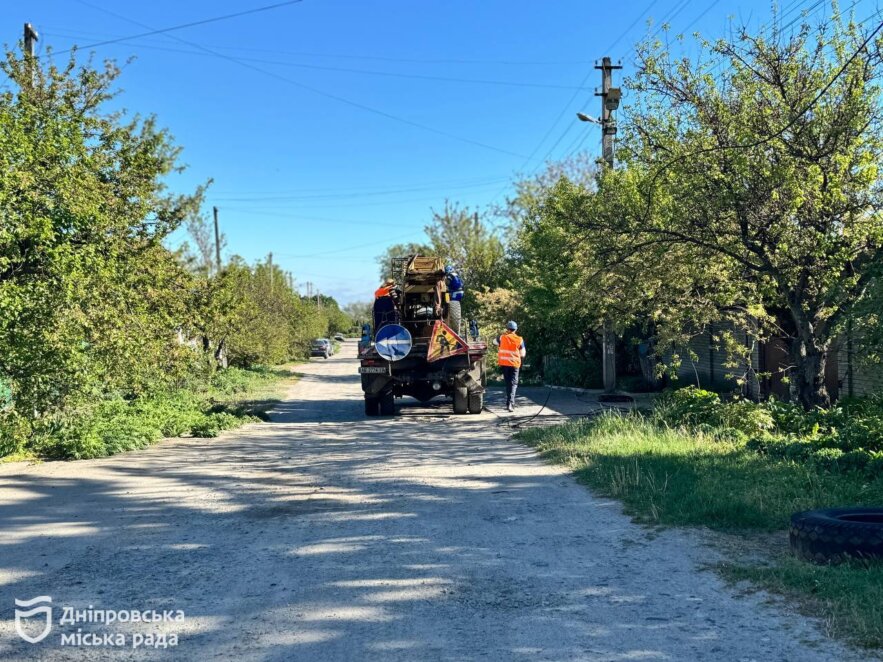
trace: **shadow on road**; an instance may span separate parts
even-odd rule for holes
[[[446,402],[428,407],[407,403],[398,417],[366,419],[351,359],[307,364],[291,399],[276,407],[272,423],[255,425],[217,439],[179,440],[105,460],[0,468],[0,603],[3,615],[0,658],[69,659],[54,637],[34,647],[16,638],[9,620],[13,599],[51,594],[56,605],[113,609],[183,609],[187,623],[161,626],[181,637],[175,655],[182,659],[339,660],[516,659],[585,659],[587,651],[601,659],[684,659],[722,645],[719,626],[695,614],[698,603],[722,622],[728,618],[736,625],[733,637],[761,640],[751,629],[769,624],[751,613],[744,621],[731,617],[715,582],[705,587],[691,580],[692,564],[682,553],[654,557],[645,531],[629,524],[611,502],[589,498],[571,479],[538,462],[532,450],[506,442],[490,415],[449,417]],[[116,624],[97,631],[129,631],[157,626]]]

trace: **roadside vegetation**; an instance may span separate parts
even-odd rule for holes
[[[593,419],[580,419],[561,426],[525,430],[517,436],[552,461],[570,466],[578,478],[600,494],[621,499],[627,512],[640,521],[651,524],[705,527],[737,536],[744,549],[759,550],[769,559],[764,562],[745,554],[720,568],[732,580],[748,579],[797,599],[804,610],[822,617],[832,631],[868,647],[883,647],[883,569],[879,565],[847,564],[836,567],[817,566],[789,558],[785,533],[792,512],[836,505],[880,505],[883,501],[883,400],[876,398],[844,402],[830,409],[805,412],[799,406],[782,402],[756,403],[739,399],[724,402],[717,394],[690,387],[659,396],[651,411],[630,414],[606,413]]]
[[[14,84],[0,94],[0,457],[86,458],[143,447],[161,437],[190,434],[207,437],[251,419],[254,412],[236,402],[281,377],[259,366],[277,365],[306,356],[311,338],[349,329],[351,322],[332,299],[306,300],[290,287],[288,276],[269,261],[250,265],[235,256],[219,261],[203,208],[206,187],[182,195],[167,188],[180,168],[179,150],[153,117],[132,116],[108,108],[119,72],[114,63],[77,65],[75,53],[62,68],[9,52],[0,67]],[[186,247],[169,247],[173,232],[186,227],[191,240]]]

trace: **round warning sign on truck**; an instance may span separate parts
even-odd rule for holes
[[[389,324],[381,328],[377,333],[375,339],[375,349],[380,356],[388,361],[392,362],[400,360],[406,357],[410,351],[412,346],[412,338],[410,332],[402,326],[394,324]]]

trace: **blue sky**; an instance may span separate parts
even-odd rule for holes
[[[577,109],[597,114],[595,59],[605,55],[622,60],[628,74],[632,44],[648,31],[647,19],[670,21],[673,32],[699,30],[708,38],[723,35],[732,20],[756,26],[770,19],[770,1],[745,0],[738,4],[709,0],[661,0],[642,2],[483,0],[306,0],[277,9],[87,49],[99,58],[136,59],[124,68],[118,104],[142,114],[154,113],[182,147],[186,172],[169,180],[173,189],[186,191],[212,177],[206,210],[217,204],[229,249],[253,263],[268,253],[303,286],[308,282],[342,301],[369,300],[378,280],[375,256],[391,243],[420,240],[432,207],[442,207],[445,197],[481,209],[504,200],[515,174],[535,172],[546,161],[584,149],[597,154],[601,137],[596,126],[575,121]],[[268,5],[282,0],[249,0],[118,2],[107,0],[33,0],[0,5],[0,32],[5,43],[14,44],[27,20],[41,33],[37,53],[83,46]],[[822,16],[829,3],[812,0],[781,0],[786,22],[806,8]],[[860,18],[874,10],[872,1],[860,0],[855,9]]]

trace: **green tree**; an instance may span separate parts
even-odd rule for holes
[[[164,186],[166,176],[178,169],[178,151],[152,117],[128,119],[124,113],[104,110],[119,71],[109,62],[100,71],[89,66],[77,67],[73,57],[65,68],[41,67],[8,53],[1,69],[19,89],[0,94],[0,377],[11,385],[16,410],[34,424],[110,391],[135,395],[157,382],[174,379],[190,351],[180,343],[177,334],[186,317],[187,274],[161,242],[199,205],[200,191],[190,196],[171,195]]]
[[[464,305],[468,310],[471,302],[470,291],[491,289],[501,281],[504,250],[503,244],[479,213],[446,201],[441,211],[433,211],[432,219],[425,229],[432,250],[431,254],[443,258],[447,264],[454,266],[467,285],[467,296]]]
[[[396,276],[392,273],[392,259],[399,257],[406,257],[410,255],[433,255],[433,249],[425,243],[410,242],[408,243],[401,243],[390,246],[384,253],[377,257],[380,281]]]
[[[607,241],[604,265],[611,267],[638,255],[649,271],[656,270],[656,258],[673,251],[679,262],[691,266],[697,307],[713,306],[759,321],[758,333],[785,335],[791,343],[792,378],[801,403],[807,408],[830,403],[824,380],[826,358],[857,304],[863,301],[879,277],[883,255],[880,166],[883,147],[880,107],[881,41],[836,14],[817,30],[805,25],[790,34],[739,34],[733,39],[699,43],[700,54],[692,59],[675,53],[658,41],[638,46],[640,67],[630,86],[638,99],[628,112],[627,130],[618,154],[624,169],[601,179],[600,190],[608,211],[574,219],[574,231]],[[684,329],[691,308],[689,300],[664,315],[670,327]],[[677,285],[669,279],[662,287]]]

